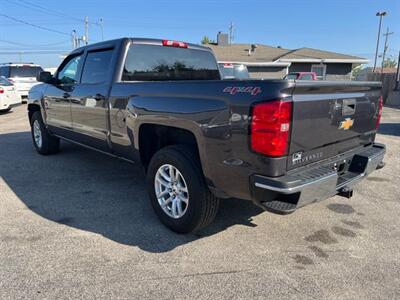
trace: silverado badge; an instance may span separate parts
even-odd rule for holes
[[[347,130],[351,128],[353,125],[354,124],[354,120],[350,118],[346,118],[345,120],[340,122],[339,127],[339,129]]]

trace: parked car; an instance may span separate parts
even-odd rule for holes
[[[374,142],[382,111],[381,84],[368,82],[346,82],[267,80],[222,80],[215,57],[209,48],[177,41],[149,39],[125,38],[81,47],[71,52],[61,64],[54,76],[47,72],[40,72],[39,79],[43,84],[33,87],[29,94],[28,115],[32,130],[33,145],[40,154],[46,155],[59,152],[60,138],[129,161],[140,161],[146,172],[147,187],[151,203],[160,220],[172,230],[182,233],[196,231],[210,224],[216,215],[220,198],[238,198],[250,200],[263,209],[279,213],[291,213],[300,207],[338,194],[347,197],[351,197],[353,186],[383,164],[385,146]]]
[[[289,80],[318,80],[317,75],[315,72],[291,72],[284,77],[284,79]]]
[[[250,77],[247,67],[243,64],[223,63],[218,63],[222,75],[222,79],[249,79]]]
[[[16,106],[20,104],[21,100],[18,94],[17,94],[14,86],[10,81],[3,77],[0,77],[0,112],[6,112],[10,110],[11,110],[11,108]]]
[[[36,79],[37,75],[43,70],[40,66],[32,63],[6,63],[4,64],[0,64],[0,76],[3,76],[13,83],[19,96],[20,96],[22,102],[25,102],[27,99],[29,90],[38,83]]]

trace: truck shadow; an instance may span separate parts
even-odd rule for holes
[[[0,134],[0,175],[8,186],[29,209],[44,218],[59,224],[99,234],[109,239],[122,244],[136,246],[146,251],[153,252],[164,252],[169,251],[183,244],[189,243],[198,239],[218,233],[235,224],[241,224],[247,226],[256,226],[251,223],[251,218],[263,211],[249,202],[233,199],[223,200],[216,222],[199,234],[193,235],[179,235],[170,231],[159,222],[150,205],[145,187],[144,173],[140,165],[135,165],[89,150],[67,143],[62,143],[62,149],[60,154],[49,156],[41,156],[34,151],[29,131],[20,133]]]
[[[396,136],[400,136],[400,123],[381,123],[379,126],[378,132],[379,134]]]

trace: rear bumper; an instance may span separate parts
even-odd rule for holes
[[[352,187],[375,170],[382,165],[382,161],[386,150],[384,145],[380,144],[374,144],[373,146],[356,153],[353,153],[325,163],[308,168],[305,168],[300,171],[291,173],[282,177],[274,178],[257,175],[252,176],[250,180],[253,201],[258,205],[268,210],[278,213],[290,213],[302,206],[329,198],[339,193],[344,193],[352,190]],[[338,166],[343,169],[338,171]]]

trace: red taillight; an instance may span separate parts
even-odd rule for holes
[[[256,104],[253,109],[251,125],[251,148],[255,151],[266,155],[275,157],[287,155],[289,143],[290,127],[292,112],[292,102],[279,100],[264,103]]]
[[[379,99],[378,107],[378,111],[377,116],[375,128],[378,129],[379,126],[382,113],[383,105],[383,100],[382,95]]]
[[[168,40],[163,40],[162,42],[163,46],[175,47],[182,48],[188,48],[188,47],[187,43],[178,41]]]
[[[0,94],[3,94],[4,93],[4,89],[0,87]]]

